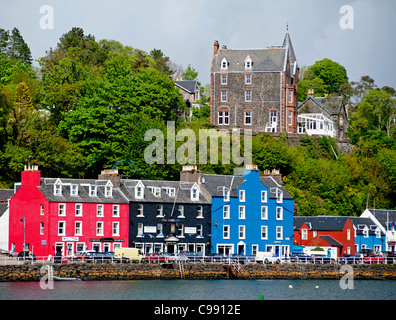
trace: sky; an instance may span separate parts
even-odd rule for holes
[[[390,0],[243,0],[71,0],[0,0],[0,28],[11,30],[17,26],[31,50],[33,59],[43,57],[50,48],[55,48],[61,36],[75,27],[83,27],[85,34],[92,34],[97,41],[104,39],[117,40],[123,44],[149,52],[154,48],[162,50],[173,62],[186,68],[189,64],[199,72],[198,78],[203,85],[210,82],[210,70],[213,53],[213,44],[215,40],[229,48],[264,48],[268,46],[282,45],[287,25],[299,66],[309,66],[320,60],[327,58],[337,62],[345,67],[350,81],[358,81],[361,76],[368,75],[374,79],[378,87],[387,86],[396,88],[396,61],[394,54],[396,47],[395,35],[396,27],[396,0]]]

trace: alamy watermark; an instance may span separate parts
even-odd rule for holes
[[[166,149],[165,146],[165,140],[163,132],[159,129],[150,129],[145,133],[144,140],[153,142],[144,150],[144,158],[147,164],[165,164],[165,159],[167,164],[175,164],[176,162],[183,165],[188,164],[208,164],[208,148],[209,150],[209,164],[219,164],[219,141],[221,138],[221,164],[230,164],[231,160],[235,165],[252,164],[252,130],[243,130],[243,157],[241,154],[241,149],[242,142],[240,130],[232,130],[232,134],[214,129],[199,129],[198,138],[192,129],[181,129],[176,134],[175,121],[168,121],[167,126]],[[176,142],[182,142],[180,146],[176,150]],[[197,155],[197,148],[198,150],[198,158]]]
[[[50,29],[54,29],[54,10],[52,6],[50,5],[42,5],[40,8],[39,13],[43,15],[42,16],[40,19],[39,24],[41,29],[45,30]]]
[[[53,278],[52,278],[49,276],[52,271],[52,266],[50,265],[43,265],[40,269],[40,274],[44,275],[40,278],[40,288],[44,290],[49,289],[54,289],[54,283]]]
[[[339,13],[344,15],[340,18],[339,23],[340,28],[344,30],[349,29],[354,29],[354,10],[352,6],[348,5],[344,5],[340,7],[340,9]]]
[[[341,289],[345,290],[348,289],[354,289],[354,274],[352,266],[345,265],[340,267],[340,273],[345,273],[344,276],[341,277],[339,284]]]

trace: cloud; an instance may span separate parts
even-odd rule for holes
[[[327,57],[345,66],[351,80],[357,80],[361,76],[367,74],[373,77],[380,86],[387,85],[396,87],[396,79],[392,73],[396,68],[392,54],[396,48],[393,32],[396,28],[396,20],[393,16],[396,8],[396,0],[383,0],[379,1],[365,0],[348,1],[342,0],[208,0],[148,0],[144,1],[130,0],[16,0],[12,1],[0,0],[0,27],[10,30],[17,27],[30,47],[34,58],[42,57],[50,47],[55,47],[61,36],[75,26],[82,27],[86,34],[93,34],[97,40],[106,38],[119,41],[124,44],[147,51],[156,48],[160,49],[175,62],[186,67],[189,63],[198,71],[200,80],[204,84],[209,82],[211,61],[213,52],[213,41],[218,39],[221,44],[227,44],[229,48],[256,48],[282,44],[288,22],[293,44],[300,66],[311,65],[316,61]],[[354,30],[342,30],[339,26],[339,19],[343,16],[339,12],[340,7],[346,3],[354,8]],[[39,11],[42,5],[51,5],[54,9],[54,30],[40,30],[39,21],[42,16]]]

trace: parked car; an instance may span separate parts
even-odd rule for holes
[[[18,261],[36,261],[36,257],[35,256],[32,252],[28,251],[22,251],[18,253],[17,258]]]
[[[88,262],[112,262],[113,258],[112,256],[106,255],[106,253],[102,252],[87,252],[84,257],[84,260]]]
[[[385,262],[385,258],[384,256],[376,255],[370,255],[372,256],[365,257],[363,260],[364,263],[383,263]]]
[[[185,252],[181,252],[176,255],[176,261],[194,262],[197,261],[204,261],[204,257],[202,252],[197,252],[187,251],[183,251]]]
[[[335,259],[330,257],[324,256],[326,255],[312,254],[311,257],[312,258],[314,263],[334,263],[335,261]]]
[[[175,259],[175,255],[167,252],[161,252],[158,254],[165,257],[167,262],[171,262],[175,261],[176,257]]]
[[[168,257],[160,253],[148,253],[150,254],[146,254],[145,261],[145,262],[154,263],[165,263],[169,261]]]
[[[339,261],[337,262],[344,264],[353,264],[360,263],[362,262],[362,258],[359,253],[354,255],[350,254],[345,254],[337,260]]]
[[[372,256],[374,253],[372,249],[361,249],[360,254],[364,257]]]
[[[383,254],[385,258],[386,263],[396,263],[396,252],[395,252],[385,251],[387,252],[383,252]]]
[[[256,255],[255,261],[258,263],[275,263],[279,264],[281,261],[281,259],[271,252],[268,252],[258,251]]]
[[[289,258],[290,262],[300,262],[309,263],[307,262],[313,263],[313,258],[309,256],[306,253],[300,252],[296,253],[291,253]]]

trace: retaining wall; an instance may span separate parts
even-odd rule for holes
[[[220,279],[339,279],[348,272],[352,270],[354,279],[373,279],[396,280],[396,265],[349,265],[353,269],[343,270],[342,265],[324,264],[295,264],[287,263],[276,265],[271,264],[265,265],[252,263],[244,264],[239,273],[233,266],[216,263],[190,263],[184,264],[184,273],[181,274],[178,264],[108,264],[69,263],[65,264],[53,264],[54,275],[65,277],[79,277],[83,280],[147,280],[186,279],[197,280]],[[0,266],[0,281],[40,281],[47,269],[41,264],[33,264],[31,265],[18,265]]]

